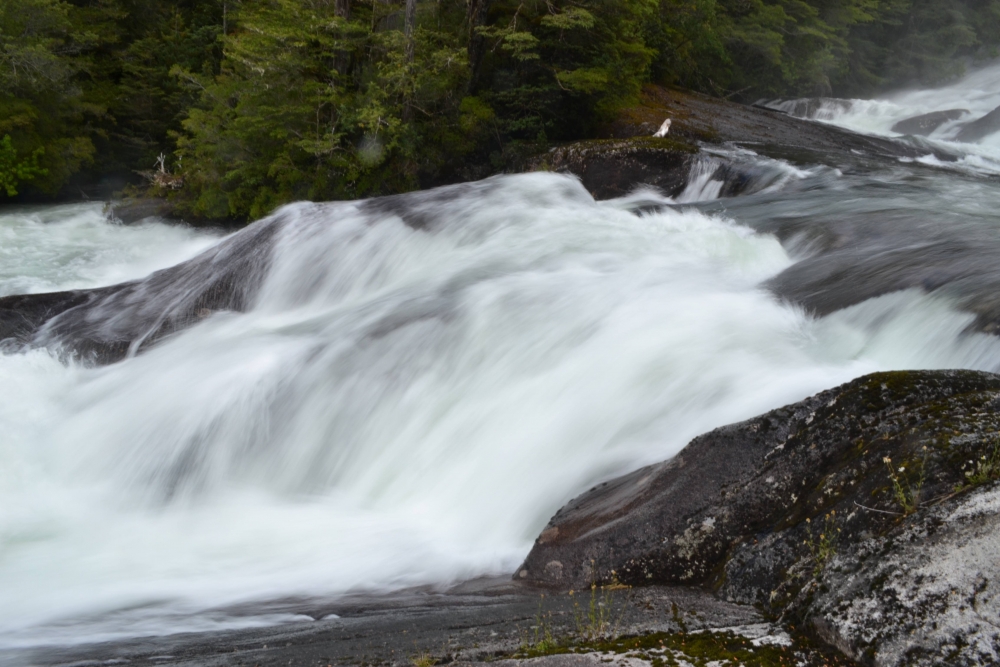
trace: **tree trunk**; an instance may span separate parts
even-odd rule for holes
[[[350,19],[350,0],[336,0],[335,5],[335,15],[342,18],[346,19]]]
[[[469,0],[467,15],[467,22],[469,31],[468,52],[468,58],[470,71],[469,92],[475,92],[479,85],[479,78],[482,61],[485,53],[486,41],[483,36],[478,33],[477,28],[484,26],[487,20],[489,10],[492,0]]]
[[[404,27],[404,31],[406,42],[406,60],[408,64],[413,64],[415,56],[415,34],[416,4],[417,0],[406,0],[405,8]],[[402,121],[406,122],[412,121],[412,109],[409,97],[403,107]]]
[[[416,0],[406,0],[405,11],[405,19],[404,28],[406,40],[406,57],[408,63],[412,63],[415,55],[415,37],[414,33],[415,29],[416,11]]]

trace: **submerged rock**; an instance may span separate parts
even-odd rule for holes
[[[982,117],[970,122],[964,124],[955,136],[955,141],[960,141],[969,142],[978,141],[996,132],[1000,132],[1000,107],[998,107]]]
[[[551,519],[515,577],[544,586],[570,589],[613,581],[631,585],[681,583],[711,587],[725,600],[754,605],[783,620],[812,627],[816,633],[862,663],[882,665],[986,664],[1000,654],[1000,638],[991,622],[1000,615],[1000,598],[993,589],[1000,536],[996,529],[1000,492],[991,485],[1000,477],[1000,375],[966,371],[876,373],[745,422],[723,427],[695,439],[675,458],[602,484],[570,502]]]
[[[981,140],[987,136],[1000,131],[1000,106],[984,116],[968,123],[962,125],[958,133],[955,137],[955,141],[968,142],[975,142]]]
[[[902,120],[892,126],[891,131],[906,134],[921,136],[929,135],[946,122],[957,120],[971,112],[964,109],[950,109],[920,115]]]
[[[124,224],[132,224],[150,218],[158,218],[170,220],[179,220],[180,216],[175,205],[165,198],[145,197],[130,197],[122,200],[110,201],[105,204],[104,211],[106,217],[110,220]]]

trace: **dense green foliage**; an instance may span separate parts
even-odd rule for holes
[[[211,72],[220,62],[221,2],[136,0],[3,0],[0,4],[0,136],[9,135],[14,152],[38,168],[21,170],[16,180],[26,182],[33,190],[55,194],[69,183],[93,181],[107,173],[129,174],[132,169],[149,168],[158,153],[174,149],[168,132],[180,130],[180,122],[197,98],[169,72],[174,65]]]
[[[521,154],[548,143],[587,136],[622,107],[635,102],[645,82],[675,85],[740,99],[785,95],[860,95],[891,85],[937,82],[959,73],[969,59],[994,57],[1000,40],[1000,0],[418,0],[17,0],[3,0],[0,13],[0,195],[28,191],[51,193],[110,174],[132,180],[164,154],[169,178],[156,178],[153,186],[199,216],[245,218],[258,216],[289,199],[353,197],[398,191],[442,181],[477,177],[515,163]]]

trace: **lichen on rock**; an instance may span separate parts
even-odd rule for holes
[[[859,662],[882,665],[992,664],[1000,654],[1000,598],[994,590],[1000,493],[992,483],[1000,474],[990,463],[998,450],[1000,375],[965,371],[916,371],[873,374],[753,419],[699,436],[674,459],[608,482],[576,498],[554,516],[546,530],[550,538],[537,543],[520,570],[536,584],[562,587],[617,577],[626,584],[692,584],[711,588],[724,600],[755,605],[782,622],[806,627]],[[543,566],[555,559],[563,565],[556,580]]]

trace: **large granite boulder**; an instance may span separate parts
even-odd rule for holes
[[[846,654],[866,664],[902,666],[929,665],[967,666],[1000,664],[1000,488],[992,484],[931,507],[893,527],[888,533],[848,544],[829,557],[829,562],[795,602],[799,616],[805,616],[818,635]]]
[[[515,578],[547,587],[578,588],[596,583],[653,584],[691,584],[709,587],[725,600],[755,605],[787,622],[812,628],[817,634],[864,664],[891,665],[990,664],[1000,653],[1000,636],[992,622],[1000,616],[1000,598],[994,589],[1000,538],[996,530],[1000,493],[992,484],[1000,475],[1000,375],[966,371],[875,373],[792,405],[697,437],[675,458],[604,483],[571,501],[549,521]]]
[[[583,141],[555,148],[535,163],[534,167],[574,173],[586,188],[597,200],[624,196],[643,185],[653,187],[668,196],[675,196],[685,189],[691,169],[699,149],[692,144],[667,138],[635,137],[626,139]]]

